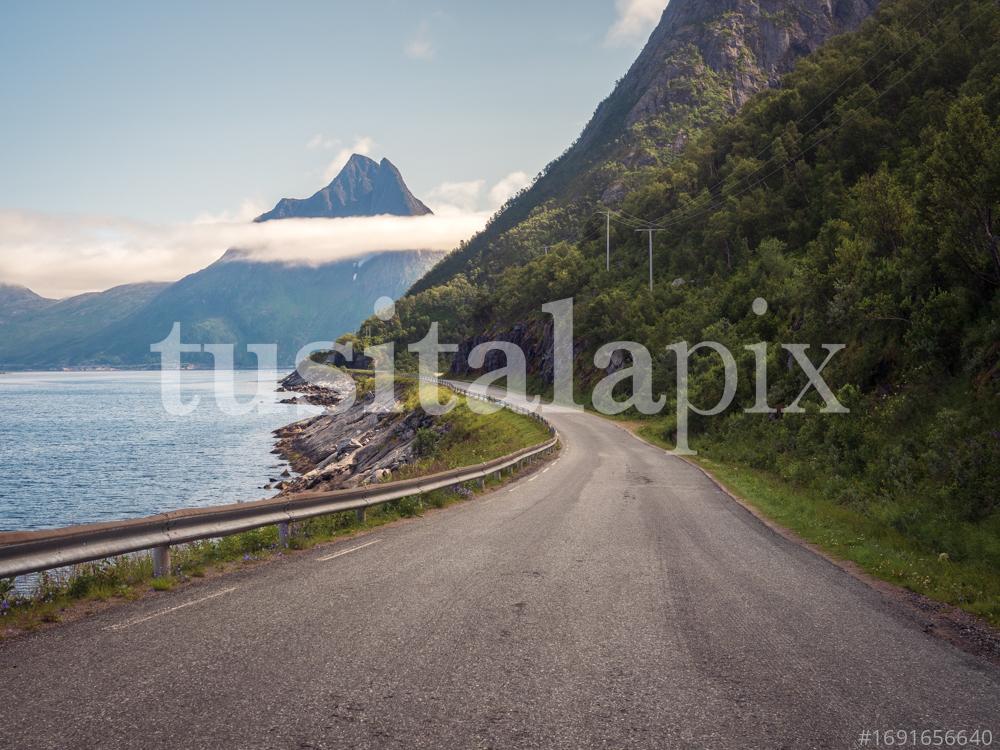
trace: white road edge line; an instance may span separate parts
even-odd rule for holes
[[[153,619],[160,616],[209,600],[235,591],[237,587],[231,587],[198,599],[168,608],[146,616],[126,621],[105,627],[104,631],[115,631],[127,628]]]
[[[552,466],[549,466],[542,470],[541,474],[543,474],[547,472],[551,467]]]
[[[372,545],[379,543],[382,539],[377,539],[355,547],[345,550],[343,550],[333,554],[319,558],[318,561],[328,561],[338,557],[352,553]]]

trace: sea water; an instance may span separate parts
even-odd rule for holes
[[[179,372],[181,401],[189,405],[196,396],[200,403],[188,414],[172,413],[162,395],[160,372],[74,372],[8,373],[0,375],[0,531],[26,530],[139,517],[172,510],[245,501],[273,496],[274,492],[262,489],[286,467],[270,452],[274,447],[273,430],[320,410],[312,407],[279,404],[284,395],[274,392],[280,373],[189,371]],[[231,382],[235,403],[217,396],[216,378]]]

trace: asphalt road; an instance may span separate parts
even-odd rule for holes
[[[556,463],[492,495],[295,557],[105,611],[91,618],[0,644],[0,748],[765,748],[856,747],[863,730],[992,729],[1000,746],[1000,678],[998,670],[926,634],[878,594],[830,564],[770,531],[694,469],[597,418],[580,414],[552,414],[566,445]]]

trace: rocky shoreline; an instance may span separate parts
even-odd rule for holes
[[[309,490],[320,491],[349,488],[389,479],[404,466],[411,464],[419,458],[418,435],[422,429],[442,433],[448,429],[422,410],[377,412],[367,408],[374,400],[375,392],[367,392],[357,398],[352,406],[337,413],[325,412],[275,430],[276,446],[273,452],[286,461],[299,476],[283,478],[268,487],[286,494]],[[314,378],[310,372],[310,383],[294,372],[280,382],[278,390],[294,393],[286,402],[302,401],[327,408],[341,404],[347,396],[347,389],[355,387],[356,380],[342,371],[330,370],[329,378]],[[406,386],[396,383],[396,402],[404,401]]]

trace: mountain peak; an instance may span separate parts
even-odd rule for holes
[[[307,199],[285,198],[278,202],[274,209],[256,218],[255,223],[286,218],[332,218],[376,215],[417,216],[433,213],[409,191],[398,169],[386,157],[379,162],[360,154],[353,154],[331,183]]]
[[[349,158],[347,164],[352,164],[352,163],[375,166],[376,162],[368,156],[354,152]],[[383,162],[387,160],[384,158]]]

